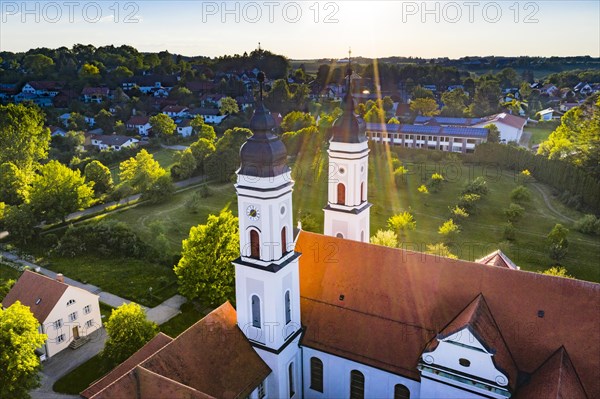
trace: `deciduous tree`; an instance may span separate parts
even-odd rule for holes
[[[114,364],[118,364],[129,357],[155,336],[158,332],[158,326],[153,322],[148,320],[144,311],[138,304],[132,303],[122,305],[116,309],[112,310],[109,320],[104,324],[108,337],[102,355]]]
[[[398,236],[394,231],[390,230],[378,230],[376,234],[370,238],[370,243],[389,247],[394,248],[398,247]]]
[[[149,121],[151,125],[154,132],[158,135],[162,137],[168,137],[172,136],[175,131],[177,127],[175,123],[168,115],[161,113],[151,117]]]
[[[84,172],[85,180],[88,182],[93,182],[94,184],[93,188],[96,196],[112,191],[113,187],[113,182],[112,175],[109,169],[99,161],[95,160],[86,165]]]
[[[433,98],[418,98],[411,101],[410,106],[410,110],[414,113],[418,115],[429,116],[434,116],[440,113],[438,106],[436,102]]]
[[[120,165],[120,179],[121,183],[129,184],[135,192],[144,192],[150,188],[151,186],[157,179],[166,174],[166,172],[154,158],[154,157],[143,148],[136,156],[124,161]]]
[[[218,216],[210,215],[206,224],[199,225],[191,228],[189,237],[183,241],[182,258],[173,270],[178,277],[180,293],[190,299],[201,298],[212,304],[219,304],[227,300],[233,300],[235,295],[234,278],[234,268],[231,262],[239,256],[239,245],[238,220],[229,210],[223,210]]]
[[[28,308],[17,301],[4,310],[0,307],[0,371],[0,398],[29,398],[29,391],[39,385],[38,371],[40,367],[39,357],[35,353],[35,349],[42,346],[46,340],[47,336],[38,332],[39,323]]]

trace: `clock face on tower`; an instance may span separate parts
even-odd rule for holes
[[[260,211],[253,205],[249,205],[246,210],[246,213],[249,219],[253,221],[255,221],[259,219],[260,217]]]

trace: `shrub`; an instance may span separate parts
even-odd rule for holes
[[[431,177],[427,182],[427,186],[431,192],[437,192],[440,190],[442,182],[444,181],[444,179],[442,175],[437,173],[433,173]]]
[[[455,207],[450,209],[452,216],[456,217],[460,219],[465,219],[469,217],[469,213],[463,208],[462,208],[457,205]]]
[[[593,214],[586,214],[574,223],[574,229],[582,233],[592,235],[600,235],[600,219],[595,217]]]
[[[506,240],[510,241],[514,241],[516,238],[516,229],[512,223],[508,221],[508,223],[504,225],[503,234],[503,238]]]
[[[402,212],[404,213],[394,215],[388,219],[388,226],[390,230],[397,232],[403,232],[407,230],[414,230],[416,227],[416,222],[413,216],[410,212]]]
[[[516,188],[512,191],[510,195],[510,199],[514,202],[523,204],[524,203],[530,202],[531,198],[531,194],[529,190],[525,187],[521,185]]]
[[[463,195],[468,194],[476,194],[480,196],[488,195],[489,189],[487,183],[483,177],[480,176],[475,179],[469,182],[465,187],[462,192]]]
[[[468,212],[469,214],[473,214],[476,210],[476,206],[477,202],[482,198],[479,194],[464,194],[459,197],[458,207],[462,208]]]
[[[398,237],[396,233],[390,230],[378,230],[376,234],[370,238],[370,243],[389,247],[394,248],[398,247]]]
[[[559,266],[554,266],[542,272],[541,273],[541,274],[561,277],[568,278],[574,278],[573,276],[569,275],[567,270],[565,267]]]
[[[452,254],[450,250],[445,244],[441,243],[436,243],[438,244],[427,244],[425,253],[437,256],[450,258],[451,259],[458,259],[457,255]]]
[[[407,179],[406,174],[407,176],[408,170],[403,166],[401,165],[395,169],[393,173],[396,184],[398,186],[404,185],[406,183]]]
[[[524,208],[521,206],[517,204],[513,203],[511,203],[508,208],[504,210],[504,213],[510,223],[518,221],[523,215],[524,213]]]
[[[460,232],[460,227],[454,223],[453,219],[449,219],[442,224],[438,229],[438,233],[443,236],[446,243],[452,242]]]

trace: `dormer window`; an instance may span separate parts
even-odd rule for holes
[[[67,306],[69,306],[74,304],[77,302],[73,299],[71,299],[67,302]]]
[[[470,367],[471,363],[468,359],[462,358],[459,359],[459,364],[464,367]]]

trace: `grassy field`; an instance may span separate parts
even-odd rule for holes
[[[536,125],[530,125],[524,128],[524,133],[528,132],[532,134],[532,136],[529,142],[530,149],[533,145],[539,144],[547,139],[550,134],[554,131],[556,127],[548,125],[544,125],[540,126]]]
[[[82,282],[99,286],[103,290],[150,307],[154,307],[177,293],[176,277],[170,267],[149,262],[144,260],[115,258],[100,258],[92,256],[79,256],[75,258],[53,256],[46,259],[49,263],[47,267],[54,271],[58,272]]]
[[[96,355],[72,371],[55,382],[52,389],[56,392],[74,395],[78,395],[82,391],[88,387],[92,382],[106,374],[112,369],[111,365],[98,355]]]
[[[212,309],[207,308],[196,302],[187,302],[180,307],[181,313],[160,326],[160,331],[167,335],[174,338],[208,314]]]
[[[17,280],[20,276],[23,273],[19,271],[0,262],[0,285],[4,284],[7,281],[13,279],[13,280]]]

